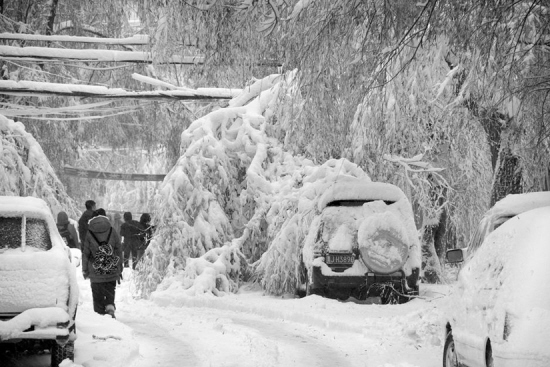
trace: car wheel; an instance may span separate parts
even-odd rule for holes
[[[312,288],[312,287],[309,281],[307,281],[306,286],[306,294],[307,296],[312,295],[318,295],[322,297],[325,297],[325,292],[323,288]]]
[[[488,342],[486,348],[486,366],[489,367],[494,367],[493,357],[492,354],[492,350],[490,342]]]
[[[457,353],[456,353],[454,340],[451,332],[449,331],[447,335],[444,347],[443,360],[443,367],[460,367],[458,360]]]
[[[351,295],[351,289],[347,288],[341,288],[337,289],[328,289],[325,293],[326,297],[333,299],[336,299],[340,301],[344,301],[348,299]]]
[[[65,345],[61,346],[56,341],[51,349],[51,367],[58,367],[61,362],[66,359],[71,359],[69,360],[74,361],[74,341],[68,341]]]

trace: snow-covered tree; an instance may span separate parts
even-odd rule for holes
[[[240,278],[253,272],[264,288],[272,294],[295,291],[301,259],[301,252],[311,221],[319,214],[317,204],[321,196],[340,174],[371,180],[361,168],[346,160],[330,160],[322,165],[316,165],[305,157],[285,151],[277,137],[284,136],[284,124],[277,120],[278,101],[293,97],[285,92],[294,84],[295,72],[284,76],[274,75],[255,82],[225,108],[218,109],[195,121],[182,134],[182,155],[159,189],[154,212],[159,224],[142,262],[138,265],[137,288],[141,295],[146,296],[156,289],[183,287],[189,295],[208,291],[217,294],[237,290]]]
[[[27,132],[22,124],[6,118],[0,114],[0,195],[17,196],[32,196],[44,199],[50,207],[55,216],[60,211],[65,211],[71,218],[77,218],[79,213],[74,202],[67,194],[64,187],[56,175],[48,159],[40,146],[33,136]]]

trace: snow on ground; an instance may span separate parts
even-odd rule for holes
[[[131,270],[125,269],[123,284],[118,286],[116,296],[117,320],[93,313],[92,299],[89,281],[83,279],[78,267],[78,279],[81,292],[77,318],[77,340],[75,344],[75,363],[66,362],[62,367],[228,366],[350,366],[373,367],[433,367],[441,365],[443,331],[439,323],[441,316],[438,306],[446,300],[447,286],[422,285],[421,298],[402,305],[385,305],[337,301],[314,296],[304,298],[264,296],[260,289],[249,285],[242,287],[239,293],[216,297],[210,294],[190,296],[175,286],[163,291],[154,292],[150,300],[137,300],[132,297],[134,285]],[[43,358],[36,362],[24,363],[35,367],[47,366],[50,361]]]
[[[135,300],[131,297],[133,284],[130,273],[127,269],[125,279],[117,291],[117,321],[133,329],[132,337],[124,340],[139,344],[139,357],[128,352],[127,361],[133,360],[133,367],[158,366],[343,366],[423,367],[440,366],[443,334],[439,322],[441,316],[438,307],[448,290],[446,286],[424,286],[423,299],[418,299],[404,305],[359,304],[352,302],[340,302],[315,296],[303,298],[264,296],[260,289],[249,286],[243,287],[239,293],[218,297],[209,294],[190,296],[175,287],[153,294],[150,300]],[[77,355],[77,363],[83,360],[81,351]]]

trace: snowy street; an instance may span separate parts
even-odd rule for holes
[[[436,307],[445,299],[440,293],[448,291],[446,286],[429,286],[421,295],[431,300],[419,299],[403,305],[358,304],[351,302],[343,302],[312,296],[300,299],[266,296],[258,289],[218,298],[208,294],[196,297],[189,297],[177,292],[156,292],[150,300],[134,300],[131,295],[132,282],[130,273],[126,270],[125,280],[117,289],[117,320],[93,314],[91,306],[91,293],[88,282],[80,278],[81,300],[77,321],[79,338],[76,343],[75,364],[89,367],[104,366],[344,366],[424,367],[441,366],[442,334],[438,322],[439,313]]]
[[[117,289],[117,319],[93,314],[89,284],[79,273],[79,284],[81,293],[77,322],[78,338],[75,344],[75,364],[67,363],[64,367],[84,367],[209,366],[305,366],[431,367],[441,366],[442,334],[438,322],[438,305],[445,299],[441,293],[449,289],[445,286],[428,286],[421,296],[431,300],[419,299],[403,305],[358,304],[351,302],[344,302],[313,296],[300,299],[266,296],[258,289],[218,298],[210,295],[191,297],[168,291],[155,293],[151,300],[134,300],[131,295],[132,284],[131,273],[127,269],[125,280]],[[5,362],[10,366],[49,367],[49,354],[18,357]]]

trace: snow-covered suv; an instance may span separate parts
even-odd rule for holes
[[[302,279],[305,284],[307,294],[315,294],[343,299],[353,296],[358,299],[364,299],[368,297],[380,297],[382,303],[400,303],[408,301],[411,296],[418,295],[421,260],[420,243],[411,206],[404,193],[396,186],[385,183],[367,181],[348,176],[339,176],[321,198],[318,204],[319,216],[314,219],[307,235],[302,254]]]
[[[65,358],[73,359],[75,334],[75,317],[78,300],[78,289],[75,266],[71,261],[71,253],[58,232],[50,209],[42,199],[28,197],[12,197],[0,196],[0,343],[19,343],[23,348],[27,346],[31,348],[37,343],[52,350],[52,366],[56,366]]]

